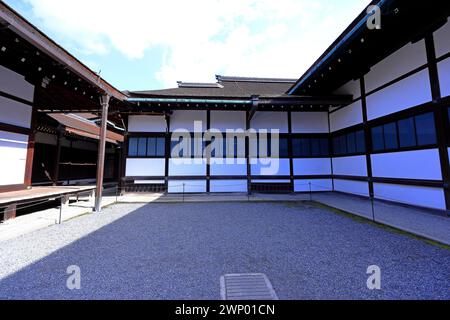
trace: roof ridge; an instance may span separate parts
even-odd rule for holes
[[[281,78],[259,77],[246,77],[232,76],[228,76],[216,75],[216,78],[218,82],[244,82],[265,83],[295,83],[298,79]]]

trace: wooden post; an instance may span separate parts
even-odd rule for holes
[[[34,157],[35,147],[36,130],[37,124],[37,111],[35,107],[33,107],[32,114],[31,123],[30,127],[31,129],[28,140],[26,163],[26,165],[24,183],[26,187],[31,187],[32,183],[32,177]]]
[[[55,157],[54,166],[53,182],[53,186],[57,186],[58,185],[59,177],[60,159],[61,155],[61,142],[63,134],[62,128],[60,127],[58,128],[57,143],[56,148],[57,148]]]
[[[6,221],[11,220],[16,218],[16,214],[17,206],[16,204],[12,204],[8,206],[7,206],[4,211],[4,221]]]
[[[101,209],[103,189],[104,169],[105,156],[106,140],[107,130],[108,112],[109,108],[110,96],[106,94],[101,97],[102,113],[102,118],[100,134],[98,155],[97,174],[96,196],[95,203],[95,212],[100,214]]]

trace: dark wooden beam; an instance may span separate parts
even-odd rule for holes
[[[58,131],[57,138],[56,153],[54,161],[53,183],[53,186],[58,186],[59,176],[60,163],[61,153],[62,139],[64,134],[64,130],[61,126],[56,130]]]
[[[38,117],[36,108],[33,108],[32,111],[31,123],[30,125],[31,129],[28,138],[27,152],[26,161],[25,171],[24,184],[29,188],[32,184],[33,164],[34,161],[35,145],[37,125],[37,119]]]
[[[251,121],[258,110],[260,101],[258,96],[253,96],[252,99],[252,105],[250,110],[247,116],[247,118],[248,122],[252,122]]]
[[[364,76],[360,78],[361,99],[363,119],[363,123],[365,139],[365,144],[366,148],[365,152],[367,172],[368,177],[369,191],[370,197],[374,197],[374,188],[373,177],[371,157],[372,146],[371,139],[371,131],[368,122],[367,104],[366,99],[366,89]]]
[[[295,190],[294,169],[294,156],[293,143],[292,136],[288,140],[288,149],[289,157],[290,173],[290,177],[291,183],[293,187],[293,193]],[[287,114],[288,118],[288,133],[290,136],[293,134],[292,120],[292,112],[289,111]]]
[[[207,178],[206,185],[206,192],[209,193],[211,192],[211,163],[211,156],[210,152],[207,153],[206,174],[206,180]],[[207,124],[206,129],[209,130],[211,129],[211,112],[209,109],[207,112]]]
[[[444,191],[447,213],[450,214],[450,169],[448,151],[448,121],[447,106],[443,105],[438,105],[434,111],[434,117],[436,125],[436,131],[439,151],[441,171],[444,182]],[[433,102],[434,103],[438,103],[441,98],[441,94],[438,70],[434,40],[432,32],[425,37],[426,50],[427,52],[428,65]]]

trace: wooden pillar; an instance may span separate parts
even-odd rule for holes
[[[209,151],[207,154],[206,162],[207,160],[206,167],[206,180],[207,178],[206,187],[206,192],[209,193],[210,193],[211,187],[211,167],[210,162],[211,164],[211,155]],[[206,129],[208,132],[211,128],[211,111],[209,110],[207,110],[207,122]]]
[[[59,177],[60,161],[61,153],[61,146],[63,134],[63,130],[60,126],[58,129],[56,152],[54,164],[53,183],[54,187],[58,185]]]
[[[101,97],[102,113],[102,119],[100,132],[98,153],[97,176],[96,192],[95,207],[95,212],[100,213],[101,211],[103,188],[104,172],[105,156],[106,142],[107,130],[108,112],[109,108],[110,96],[106,94]]]
[[[292,118],[292,111],[289,111],[288,114],[288,152],[289,156],[290,172],[290,179],[292,187],[292,192],[295,192],[295,188],[294,169],[294,160],[293,139]]]
[[[330,159],[331,171],[331,175],[332,191],[335,191],[334,170],[334,160],[333,162],[334,155],[333,140],[333,136],[331,128],[331,122],[330,111],[329,109],[327,113],[328,123],[328,132],[329,150]]]
[[[251,165],[250,160],[251,162],[250,153],[250,138],[248,134],[251,127],[251,124],[250,113],[248,110],[246,113],[246,127],[247,133],[245,139],[245,144],[247,164],[247,175],[248,189],[248,193],[250,196],[252,192],[251,187],[251,180],[252,182],[251,175],[252,177],[251,169]]]
[[[25,172],[24,183],[26,187],[31,187],[32,183],[32,177],[34,157],[35,147],[35,143],[37,123],[37,111],[35,107],[33,107],[31,121],[30,129],[31,129],[28,140],[26,163]]]
[[[365,81],[364,76],[361,76],[360,80],[361,98],[362,107],[363,123],[365,138],[365,143],[366,151],[365,149],[366,158],[367,174],[369,189],[369,194],[372,199],[375,195],[374,194],[374,189],[373,176],[371,158],[372,145],[371,136],[371,131],[368,125],[368,118],[366,98],[366,94]]]
[[[16,218],[17,205],[15,204],[9,204],[4,210],[3,220],[6,221],[11,220]]]
[[[169,169],[171,153],[171,119],[170,115],[166,114],[165,116],[166,124],[166,133],[165,162],[165,185],[166,191],[168,194],[169,186]]]
[[[438,70],[433,34],[429,34],[425,36],[425,40],[427,55],[431,89],[434,107],[434,116],[436,128],[436,134],[439,151],[441,171],[444,184],[444,191],[446,206],[446,211],[450,216],[450,169],[448,151],[448,115],[447,106],[440,104],[441,94]]]

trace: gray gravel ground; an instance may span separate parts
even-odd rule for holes
[[[12,240],[0,243],[0,299],[219,299],[219,277],[228,273],[265,273],[271,281],[280,299],[450,299],[450,251],[401,234],[393,233],[377,226],[359,222],[323,209],[301,204],[269,203],[205,203],[201,204],[182,204],[116,205],[104,210],[102,215],[89,215]],[[379,265],[382,271],[382,291],[368,291],[366,269],[371,265]],[[81,267],[81,290],[70,291],[66,287],[66,268],[72,264]]]

